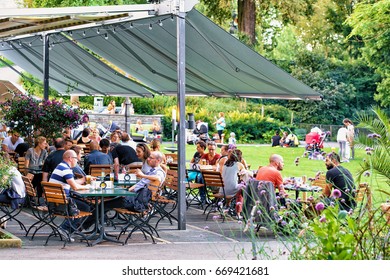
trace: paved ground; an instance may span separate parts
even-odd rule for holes
[[[160,238],[156,238],[156,244],[152,244],[151,239],[145,240],[142,234],[136,232],[126,245],[105,242],[92,247],[87,247],[85,243],[77,241],[68,245],[62,250],[62,242],[57,238],[53,237],[45,247],[44,243],[50,231],[48,227],[41,230],[32,241],[24,235],[24,231],[14,222],[9,222],[6,229],[22,239],[23,243],[22,249],[0,249],[0,259],[25,259],[29,260],[40,259],[144,259],[179,259],[183,260],[196,259],[206,260],[229,259],[252,259],[251,249],[252,245],[251,238],[243,232],[244,225],[240,222],[231,218],[224,222],[220,219],[213,219],[212,215],[207,222],[202,210],[196,207],[190,207],[187,213],[187,230],[177,230],[177,222],[171,225],[165,220],[158,226]],[[261,247],[263,252],[257,259],[283,259],[287,258],[283,252],[283,245],[275,240],[274,236],[264,235],[255,238],[256,246]],[[36,220],[29,212],[21,212],[20,217],[27,228]]]

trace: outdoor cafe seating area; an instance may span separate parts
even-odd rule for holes
[[[38,239],[46,245],[61,242],[63,247],[67,246],[76,239],[78,243],[92,246],[107,242],[122,245],[136,241],[147,242],[155,243],[160,241],[160,230],[176,230],[178,222],[178,201],[179,195],[178,164],[178,158],[176,153],[166,153],[166,178],[161,186],[148,186],[152,194],[148,209],[141,212],[133,211],[123,208],[105,209],[105,202],[120,196],[135,196],[136,194],[127,190],[139,180],[134,174],[137,169],[142,167],[142,163],[135,163],[119,167],[127,174],[121,173],[114,181],[113,171],[115,165],[90,165],[86,183],[88,187],[87,190],[73,191],[72,197],[85,201],[89,206],[89,210],[72,213],[65,193],[60,184],[42,182],[43,196],[39,197],[32,183],[31,173],[23,177],[27,195],[25,202],[21,203],[17,209],[12,209],[10,205],[0,204],[0,217],[10,225],[19,225],[18,233],[22,232],[31,242]],[[263,185],[251,177],[247,187],[241,193],[244,199],[242,208],[243,217],[236,212],[240,204],[236,196],[225,195],[224,182],[220,172],[215,170],[214,166],[200,162],[196,170],[190,168],[186,169],[186,178],[185,182],[186,194],[186,210],[192,213],[193,209],[200,220],[229,224],[246,223],[250,220],[257,221],[256,232],[261,227],[268,226],[269,219],[260,217],[253,219],[254,214],[252,210],[258,201],[265,207],[269,207],[280,202],[275,197],[275,189],[272,183]],[[284,178],[284,188],[288,193],[286,200],[294,201],[303,215],[306,209],[312,207],[312,202],[319,198],[326,183],[324,174],[318,174],[313,178],[307,178],[306,174],[301,177]],[[70,220],[79,219],[80,223],[69,233],[64,233],[59,227],[64,220]],[[358,191],[357,200],[370,199],[370,191],[367,185],[361,185]],[[28,173],[28,168],[23,165],[24,157],[18,157],[18,169],[24,174]],[[21,213],[26,213],[33,218],[33,222],[24,224]],[[188,176],[189,172],[196,172],[201,177],[202,181],[192,179]],[[260,194],[265,191],[270,195],[266,201],[262,201]],[[63,211],[59,212],[49,206],[54,205],[63,205]],[[85,221],[91,218],[95,219],[91,226],[83,227]],[[83,157],[89,153],[89,145],[83,145]],[[201,188],[206,188],[206,200],[202,202]],[[251,174],[256,174],[257,170],[253,170]]]

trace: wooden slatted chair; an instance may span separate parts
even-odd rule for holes
[[[65,247],[68,242],[72,239],[72,236],[78,235],[83,239],[87,241],[88,246],[90,246],[89,242],[85,234],[80,231],[85,220],[93,213],[89,212],[80,211],[78,215],[69,216],[68,207],[68,200],[65,192],[61,184],[59,184],[48,182],[42,182],[43,191],[48,208],[50,217],[49,223],[53,230],[47,238],[45,244],[46,246],[51,236],[60,236],[63,241],[62,234],[66,233],[66,239],[65,237],[63,248]],[[82,219],[78,227],[73,229],[74,231],[70,233],[63,230],[59,231],[60,227],[55,221],[56,217],[60,217],[68,221],[69,224],[73,224],[70,222],[74,219]],[[65,214],[60,213],[56,212],[56,207],[60,206],[65,210]]]
[[[176,162],[178,161],[178,154],[176,153],[166,153],[164,154],[167,160],[169,159],[167,158],[172,158],[173,161]]]
[[[158,191],[155,198],[152,198],[152,202],[155,209],[155,213],[159,213],[160,217],[156,223],[155,227],[157,227],[160,221],[165,218],[167,218],[172,226],[172,219],[178,221],[176,217],[171,214],[176,208],[177,204],[178,182],[178,175],[177,171],[173,170],[167,170],[166,178],[163,184],[165,190],[165,195],[160,195],[161,191]],[[171,205],[171,209],[169,211],[165,209],[169,205]]]
[[[133,174],[135,173],[137,169],[142,169],[142,164],[143,166],[142,162],[136,162],[126,165],[127,173],[129,174]]]
[[[110,174],[111,170],[113,167],[113,165],[107,165],[91,164],[89,168],[89,173],[91,176],[98,177],[102,176],[102,172],[103,173],[106,175]]]
[[[26,233],[26,237],[34,227],[35,229],[31,237],[31,240],[33,240],[36,233],[42,228],[47,225],[47,226],[51,226],[49,223],[49,214],[47,206],[44,206],[40,205],[39,198],[35,189],[32,184],[30,179],[26,176],[22,176],[22,178],[26,188],[26,192],[28,201],[28,206],[31,208],[33,216],[38,220],[30,226]]]
[[[25,157],[19,157],[17,161],[18,166],[17,164],[17,166],[19,171],[22,175],[25,174],[26,174],[25,159]]]
[[[209,207],[210,209],[207,214],[206,219],[207,220],[210,213],[214,211],[218,211],[223,219],[224,222],[225,216],[223,210],[223,205],[229,203],[227,202],[233,198],[233,196],[225,196],[224,184],[221,173],[219,171],[205,170],[201,170],[201,171],[206,187],[210,189],[207,193],[210,199],[211,199],[211,203],[204,209],[204,215]],[[223,191],[222,195],[219,191],[221,187]]]
[[[89,144],[85,144],[85,146],[83,148],[83,152],[84,156],[90,153],[90,145]]]
[[[169,162],[171,163],[167,163],[167,167],[168,166],[170,170],[178,170],[178,163],[176,162]]]
[[[322,190],[323,188],[324,190],[327,185],[326,178],[325,174],[321,174],[317,176],[312,183],[312,186],[317,186],[322,188]]]
[[[150,205],[148,209],[142,212],[138,212],[129,210],[125,208],[114,208],[115,211],[123,217],[126,221],[125,225],[122,229],[118,237],[118,241],[122,235],[126,233],[129,228],[132,230],[129,232],[124,244],[126,244],[133,233],[138,230],[142,232],[146,240],[148,234],[151,238],[153,243],[156,243],[153,236],[154,232],[159,238],[158,230],[150,224],[150,219],[153,217],[155,210],[153,206],[154,205],[153,201],[157,200],[159,190],[159,186],[149,185],[148,188],[151,192],[151,196]]]

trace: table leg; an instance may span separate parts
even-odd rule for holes
[[[93,246],[100,243],[104,241],[108,241],[118,243],[125,244],[117,239],[109,238],[105,231],[104,214],[104,197],[102,197],[101,200],[100,218],[99,231],[99,237],[92,243],[92,247]]]

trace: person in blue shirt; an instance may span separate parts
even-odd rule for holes
[[[219,136],[219,139],[222,140],[222,135],[224,130],[226,126],[225,118],[224,117],[224,113],[222,112],[220,112],[217,119],[215,116],[216,122],[213,123],[216,124],[216,128]]]
[[[89,154],[85,156],[84,165],[84,171],[86,174],[90,174],[89,169],[91,164],[110,165],[114,164],[113,163],[109,155],[101,152],[99,150],[99,143],[93,140],[92,140],[90,144],[90,152]]]

